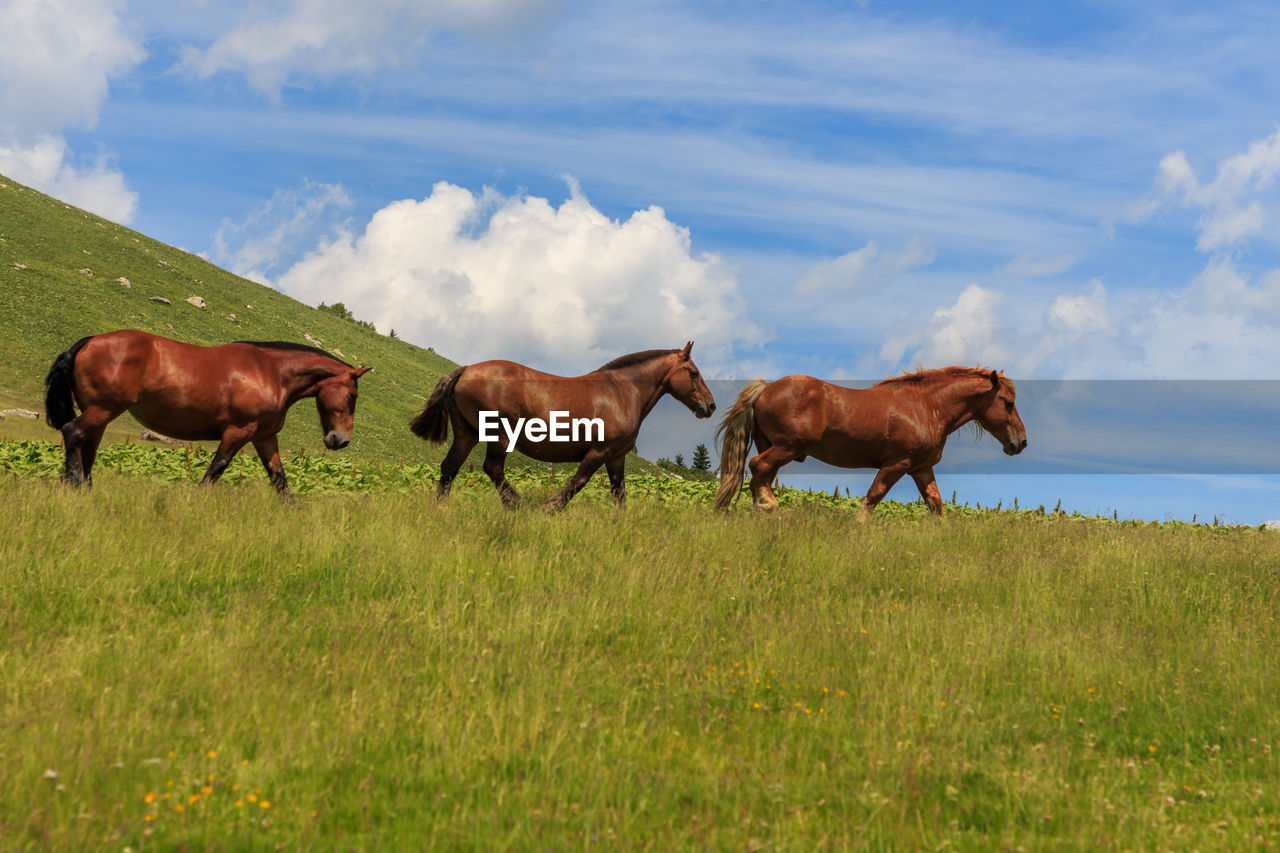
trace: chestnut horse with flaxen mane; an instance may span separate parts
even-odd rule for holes
[[[97,449],[108,423],[127,411],[146,427],[170,437],[188,441],[219,441],[218,447],[201,483],[215,483],[241,447],[252,442],[275,488],[284,496],[289,492],[276,441],[289,407],[302,398],[315,397],[327,448],[344,448],[351,440],[358,379],[371,368],[357,368],[317,348],[286,342],[239,342],[209,347],[193,345],[135,330],[122,330],[83,338],[55,359],[46,378],[46,414],[49,424],[63,433],[66,455],[63,480],[73,484],[90,482]],[[82,410],[77,418],[74,403]]]
[[[889,378],[866,390],[847,389],[801,375],[788,376],[771,383],[756,379],[744,388],[716,431],[721,443],[720,485],[714,502],[717,508],[726,508],[738,495],[744,477],[743,468],[752,440],[760,453],[750,460],[752,501],[757,509],[771,510],[778,505],[771,486],[780,467],[792,461],[802,461],[809,456],[840,468],[870,467],[879,469],[866,496],[859,518],[865,521],[894,484],[905,474],[910,474],[930,509],[941,517],[944,508],[932,468],[940,461],[948,435],[966,424],[974,424],[1001,441],[1005,454],[1016,455],[1027,447],[1026,431],[1015,406],[1015,384],[1000,372],[980,368],[948,367]]]
[[[463,463],[480,440],[479,412],[490,410],[509,422],[534,418],[548,420],[552,411],[568,412],[571,418],[601,419],[604,433],[568,441],[530,441],[523,432],[515,445],[523,454],[541,462],[579,462],[578,468],[558,494],[544,503],[544,510],[561,510],[603,464],[610,479],[613,495],[620,505],[625,502],[625,457],[634,447],[641,423],[662,396],[669,393],[701,418],[711,417],[716,402],[692,360],[690,342],[682,349],[643,351],[615,359],[589,374],[571,378],[544,373],[510,361],[496,360],[459,367],[438,381],[422,412],[410,422],[413,433],[435,444],[445,442],[451,424],[455,438],[441,466],[437,495],[444,498]],[[483,469],[509,507],[520,498],[504,476],[508,437],[499,433],[499,440],[487,442]]]

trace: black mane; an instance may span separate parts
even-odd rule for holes
[[[244,344],[262,348],[309,352],[323,356],[349,367],[354,366],[335,356],[317,347],[286,341],[235,341],[234,343]]]
[[[680,352],[679,348],[672,349],[661,349],[649,350],[633,353],[616,358],[593,371],[597,373],[623,368],[646,362],[658,357]]]

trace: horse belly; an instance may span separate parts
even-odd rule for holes
[[[884,464],[885,450],[882,440],[839,433],[828,432],[817,442],[807,448],[806,455],[830,465],[845,468],[879,468]]]
[[[226,426],[218,419],[211,418],[208,412],[190,409],[148,396],[141,400],[128,411],[142,425],[165,436],[186,441],[219,441]]]

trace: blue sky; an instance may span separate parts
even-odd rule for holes
[[[918,364],[992,364],[1021,379],[1274,379],[1280,360],[1280,255],[1276,229],[1280,12],[1272,4],[1086,3],[593,3],[509,0],[238,3],[201,0],[0,0],[0,16],[12,31],[0,61],[0,171],[311,302],[342,300],[359,316],[462,361],[505,356],[566,373],[585,370],[620,352],[697,340],[696,355],[707,374],[729,378],[804,372],[828,378],[878,378]],[[1280,517],[1280,483],[1269,477],[1246,480],[1107,476],[1103,487],[1111,507],[1143,517],[1226,514],[1244,522]],[[672,453],[659,430],[648,453]]]

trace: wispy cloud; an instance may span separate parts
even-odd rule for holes
[[[299,189],[280,189],[241,221],[224,220],[214,237],[213,259],[241,276],[267,284],[300,254],[314,248],[320,240],[331,235],[340,222],[338,218],[351,208],[352,200],[342,185],[305,181]]]

